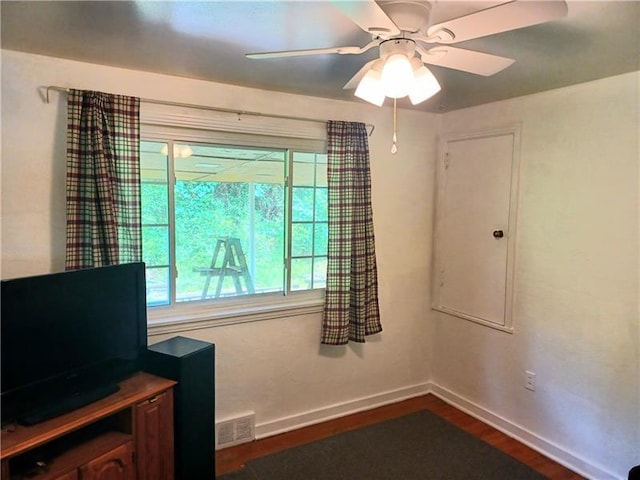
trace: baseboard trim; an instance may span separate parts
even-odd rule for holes
[[[617,476],[601,467],[594,464],[558,445],[498,415],[475,403],[453,392],[434,383],[430,383],[430,392],[444,401],[458,409],[476,418],[524,444],[560,464],[587,478],[596,478],[600,480],[623,480]]]
[[[350,401],[332,405],[318,409],[280,418],[272,421],[255,425],[256,439],[260,439],[338,418],[416,397],[430,393],[430,383],[422,383]]]
[[[596,478],[600,480],[624,480],[624,479],[568,450],[457,394],[432,382],[426,382],[349,401],[293,415],[255,425],[255,438],[260,439],[302,428],[331,420],[431,393],[456,408],[474,417],[535,450],[558,463],[587,478]]]

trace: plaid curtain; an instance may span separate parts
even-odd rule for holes
[[[378,286],[372,211],[368,140],[365,124],[351,122],[329,121],[327,125],[328,139],[328,216],[329,230],[327,280],[321,340],[322,344],[339,345],[352,341],[364,343],[365,336],[382,332],[378,303]]]
[[[68,95],[67,140],[67,225],[66,270],[141,261],[142,253],[139,154],[139,98],[91,91],[71,90]]]

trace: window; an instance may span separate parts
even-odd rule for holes
[[[326,153],[303,151],[297,148],[236,145],[179,140],[174,138],[149,138],[141,141],[143,257],[147,267],[147,302],[149,307],[261,294],[287,294],[296,291],[324,288],[327,258],[327,214]]]

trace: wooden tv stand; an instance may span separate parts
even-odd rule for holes
[[[32,426],[9,425],[2,430],[0,439],[1,479],[10,480],[174,480],[173,427],[173,387],[176,382],[146,373],[140,372],[118,384],[121,389],[116,393],[71,412]]]

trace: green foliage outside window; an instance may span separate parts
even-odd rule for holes
[[[147,265],[147,293],[149,306],[171,303],[170,286],[170,223],[175,226],[175,264],[177,271],[175,299],[179,302],[201,300],[207,278],[201,271],[210,267],[219,239],[233,238],[239,240],[256,293],[284,291],[285,237],[287,221],[291,222],[292,237],[290,291],[324,287],[326,260],[327,226],[326,222],[327,200],[326,183],[316,184],[317,170],[323,175],[327,169],[322,164],[324,157],[311,154],[298,154],[302,160],[298,166],[294,153],[293,170],[306,171],[292,189],[290,220],[286,216],[284,174],[285,151],[269,151],[245,149],[241,147],[193,146],[194,155],[191,159],[176,158],[176,179],[173,191],[173,222],[170,222],[168,159],[160,150],[167,150],[165,142],[142,142],[142,188],[143,258]],[[232,276],[226,276],[222,285],[220,296],[248,294],[244,280],[240,292]],[[212,277],[206,297],[214,299],[218,277]],[[226,167],[226,177],[221,167],[219,174],[206,169],[222,166]],[[221,251],[214,267],[221,267],[224,251]],[[317,169],[318,157],[322,168]]]

